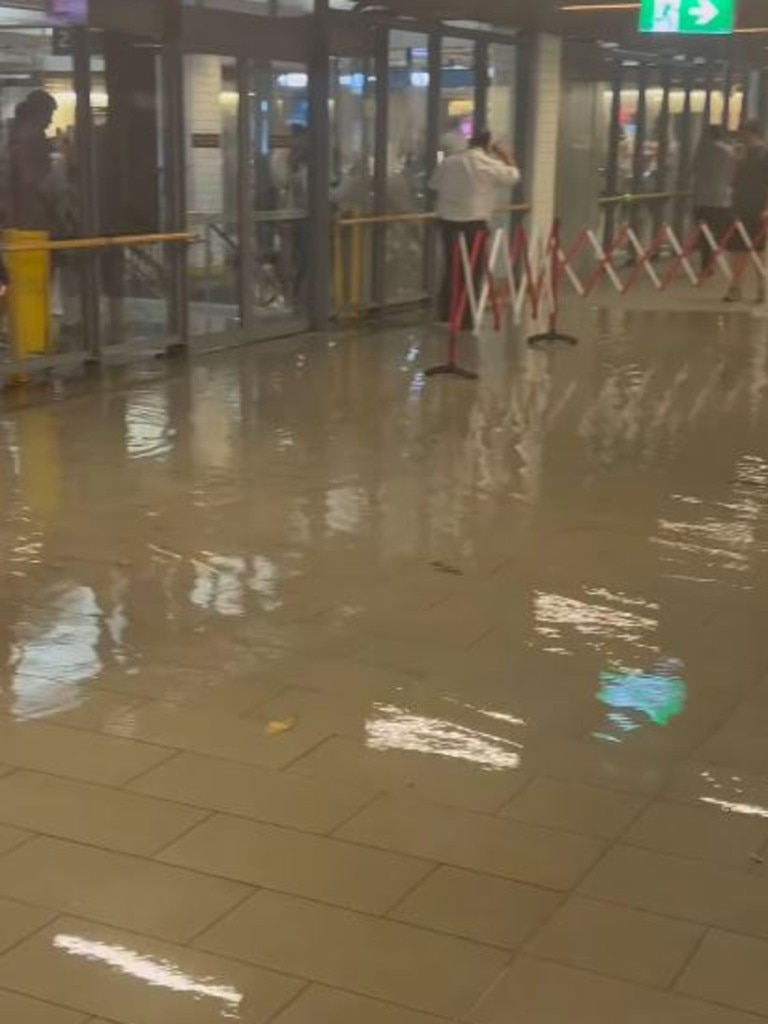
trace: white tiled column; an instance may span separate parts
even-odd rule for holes
[[[528,193],[531,205],[531,222],[544,231],[548,231],[557,212],[555,206],[558,139],[562,81],[562,42],[559,37],[547,34],[539,34],[534,41],[534,59],[532,63],[530,138],[528,150],[528,166],[523,169],[529,180]]]
[[[221,98],[222,86],[221,60],[218,56],[196,55],[186,58],[185,70],[186,151],[187,155],[187,202],[189,213],[221,215],[224,201],[223,163],[221,145],[217,148],[204,148],[194,145],[194,136],[208,135],[221,137],[222,129]],[[209,242],[208,253],[205,246],[194,246],[191,251],[192,264],[202,266],[208,258],[215,265],[223,255],[220,241],[214,237]]]

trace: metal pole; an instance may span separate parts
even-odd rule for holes
[[[238,273],[238,292],[241,326],[248,335],[255,330],[254,292],[255,274],[255,222],[254,211],[255,195],[254,162],[253,157],[255,146],[253,135],[253,98],[251,94],[250,60],[239,58],[237,62],[238,123],[237,183],[239,230]]]
[[[619,151],[621,140],[621,97],[623,82],[623,69],[620,63],[616,63],[614,70],[613,88],[611,108],[611,119],[609,129],[609,147],[605,186],[606,195],[612,198],[617,194],[619,185]],[[603,245],[606,249],[615,235],[616,207],[613,202],[606,207]]]
[[[164,117],[163,144],[167,171],[164,182],[167,229],[175,231],[187,230],[185,136],[183,84],[184,77],[182,34],[183,14],[181,0],[163,0],[163,54],[161,60],[161,75]],[[170,272],[170,286],[168,298],[168,318],[171,337],[167,346],[168,353],[183,351],[189,343],[189,313],[187,267],[187,252],[184,246],[174,245],[167,248],[167,262]]]
[[[330,164],[331,160],[330,139],[330,32],[327,0],[318,0],[314,17],[314,40],[309,67],[310,95],[310,137],[311,155],[309,171],[309,249],[308,267],[309,281],[309,318],[312,329],[321,330],[328,326],[331,314],[331,265],[332,225],[330,191]]]
[[[375,154],[374,179],[374,214],[382,214],[386,212],[388,204],[387,188],[388,182],[388,159],[389,91],[389,30],[385,27],[379,27],[377,31],[375,50],[375,62],[378,100],[374,150]],[[382,308],[385,302],[386,282],[386,224],[376,224],[373,229],[372,301]]]
[[[98,218],[97,205],[97,172],[102,170],[95,167],[95,144],[90,100],[91,90],[90,36],[86,26],[73,29],[73,64],[76,101],[76,117],[75,144],[79,168],[78,189],[78,199],[81,219],[80,230],[85,237],[92,237],[98,233],[97,222]],[[81,303],[85,348],[89,361],[96,363],[100,361],[102,345],[99,309],[99,254],[95,249],[83,253],[81,257]],[[110,182],[101,181],[100,188],[110,188]]]
[[[475,45],[475,103],[474,108],[475,112],[474,121],[476,128],[487,128],[488,110],[488,43],[478,41]]]
[[[427,105],[426,173],[429,181],[436,168],[440,134],[440,90],[442,39],[437,33],[431,33],[428,41],[429,51],[428,61],[429,77],[429,87]],[[435,294],[437,283],[436,233],[434,223],[430,222],[424,226],[424,277],[426,289],[429,295]]]
[[[665,67],[662,71],[662,87],[663,93],[657,128],[657,162],[656,191],[662,193],[667,190],[669,176],[668,172],[669,152],[671,71],[669,67]],[[655,204],[653,217],[654,233],[658,231],[665,219],[668,199]]]
[[[680,156],[676,188],[679,194],[675,201],[674,225],[676,234],[680,237],[684,229],[685,219],[686,201],[682,194],[689,187],[692,155],[693,134],[692,129],[692,90],[695,82],[690,71],[686,78],[681,126],[680,149]]]

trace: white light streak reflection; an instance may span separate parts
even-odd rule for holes
[[[196,978],[185,973],[172,963],[142,955],[124,947],[91,940],[74,935],[60,934],[54,937],[53,943],[56,948],[74,956],[80,956],[89,961],[103,963],[152,986],[166,988],[175,992],[191,994],[195,999],[210,998],[220,1001],[233,1010],[238,1010],[244,996],[231,986],[215,983],[209,978]]]
[[[399,750],[421,752],[478,764],[486,771],[499,771],[519,768],[521,755],[513,748],[522,749],[522,744],[468,728],[447,720],[425,717],[392,705],[375,705],[377,716],[366,721],[366,736],[368,747],[377,750]]]
[[[768,818],[768,808],[758,805],[740,802],[734,802],[712,797],[699,797],[700,802],[716,806],[720,808],[724,813],[730,813],[749,816]]]

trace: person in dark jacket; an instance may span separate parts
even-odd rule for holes
[[[705,130],[696,151],[693,164],[693,193],[694,215],[697,222],[707,227],[716,241],[720,241],[732,223],[732,190],[736,166],[736,155],[724,128],[719,125],[710,125]],[[700,245],[703,274],[710,274],[713,268],[714,252],[710,239],[702,232]]]
[[[750,247],[762,254],[766,247],[766,218],[768,214],[768,149],[765,144],[761,127],[758,121],[749,121],[742,127],[743,151],[736,167],[733,190],[733,214],[736,221],[742,224],[749,239],[750,245],[740,230],[733,232],[730,248],[733,253],[734,281],[738,282]],[[741,284],[734,283],[726,296],[726,302],[742,301]],[[765,277],[758,271],[758,287],[757,302],[765,300]]]
[[[23,230],[42,231],[52,231],[56,220],[55,203],[52,196],[53,150],[51,141],[46,134],[57,108],[56,100],[43,89],[35,89],[17,106],[10,130],[9,143],[12,226]]]

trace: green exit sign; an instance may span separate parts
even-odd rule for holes
[[[640,25],[640,32],[703,35],[727,35],[734,33],[735,23],[735,8],[736,0],[641,0]]]

